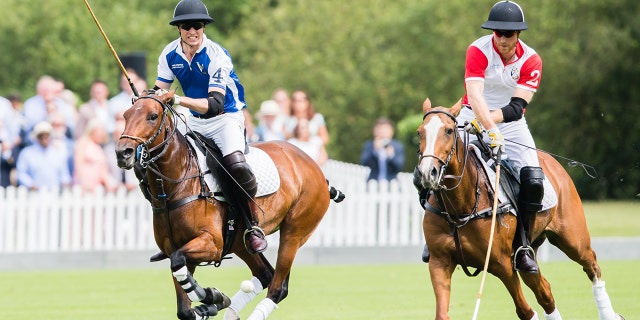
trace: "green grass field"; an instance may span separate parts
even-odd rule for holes
[[[0,319],[30,319],[42,317],[48,319],[176,319],[174,294],[169,271],[168,269],[55,271],[37,272],[7,272],[0,274]],[[302,266],[292,269],[289,295],[272,315],[272,319],[431,319],[434,315],[434,298],[429,279],[427,266],[422,264],[405,265],[345,266]],[[589,282],[579,266],[569,262],[555,262],[541,264],[542,272],[552,285],[558,307],[565,319],[597,319],[597,313]],[[616,310],[630,319],[640,318],[640,295],[637,289],[640,285],[640,279],[632,272],[640,267],[640,261],[603,261],[601,265],[609,294]],[[480,308],[479,319],[515,319],[515,314],[510,298],[497,278],[488,275]],[[481,277],[468,278],[459,269],[454,275],[452,301],[450,311],[452,319],[468,319],[472,317]],[[219,268],[199,268],[195,278],[205,286],[216,286],[230,296],[236,292],[241,280],[249,277],[248,269],[239,267]],[[535,303],[532,294],[526,290],[529,303]],[[240,314],[245,319],[250,311],[248,307]],[[538,305],[532,305],[539,312],[543,311]]]
[[[602,202],[584,202],[585,214],[591,237],[636,237],[640,236],[640,201],[606,201]]]
[[[17,320],[37,318],[56,319],[175,319],[175,299],[168,263],[166,268],[122,270],[85,270],[6,272],[0,273],[0,318]],[[289,295],[269,319],[434,319],[435,300],[429,278],[427,265],[421,264],[404,265],[342,266],[294,266],[289,285]],[[598,319],[589,281],[578,265],[572,262],[550,262],[541,264],[542,272],[551,284],[558,307],[565,319]],[[585,202],[585,212],[592,237],[627,236],[640,236],[640,202]],[[602,261],[603,278],[607,283],[607,288],[615,309],[629,319],[640,319],[640,278],[634,272],[640,268],[640,261]],[[493,276],[488,275],[480,308],[479,319],[515,319],[514,307],[503,285]],[[452,319],[470,319],[474,310],[481,277],[469,278],[459,269],[454,275],[450,313]],[[226,267],[221,268],[207,267],[199,268],[195,276],[202,286],[215,286],[230,296],[236,292],[241,281],[250,277],[248,269],[241,267]],[[525,289],[528,300],[542,317],[542,309],[536,304],[531,292]],[[245,319],[255,304],[264,297],[264,293],[240,314]]]

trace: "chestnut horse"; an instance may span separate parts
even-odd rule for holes
[[[162,252],[170,257],[177,300],[177,316],[181,319],[205,319],[216,315],[220,309],[228,308],[224,319],[238,319],[238,314],[243,307],[265,288],[269,288],[266,298],[258,304],[249,319],[265,319],[288,294],[288,282],[291,268],[298,249],[307,241],[327,211],[331,199],[330,191],[334,193],[338,190],[329,186],[320,167],[301,150],[286,142],[268,142],[253,145],[268,154],[278,169],[280,187],[276,192],[256,199],[257,206],[263,210],[260,215],[260,226],[268,235],[279,230],[280,237],[275,270],[263,254],[251,254],[244,248],[241,230],[231,239],[223,233],[224,228],[244,230],[242,219],[236,219],[236,225],[229,226],[225,217],[229,215],[228,205],[209,196],[194,154],[188,146],[187,140],[176,128],[176,112],[170,104],[173,92],[162,95],[142,95],[124,114],[126,126],[115,148],[118,164],[122,168],[130,170],[141,157],[147,163],[145,172],[149,193],[148,198],[154,210],[153,221],[155,241]],[[215,288],[203,288],[192,278],[197,265],[212,263],[219,265],[227,253],[233,253],[245,262],[253,275],[250,286],[245,286],[230,299]],[[191,308],[192,302],[202,302],[199,306]],[[343,199],[334,196],[336,203]]]
[[[456,266],[483,268],[489,241],[491,225],[491,214],[479,215],[480,211],[487,208],[490,214],[493,202],[489,178],[478,159],[460,134],[461,128],[455,118],[461,107],[460,102],[450,108],[432,107],[428,98],[423,105],[424,119],[417,131],[420,137],[419,160],[416,170],[416,183],[432,193],[423,217],[423,229],[426,242],[431,252],[429,264],[430,276],[436,299],[436,319],[449,319],[448,310],[450,303],[451,278]],[[566,254],[569,258],[581,265],[587,276],[592,282],[600,319],[623,319],[614,312],[603,282],[595,254],[591,246],[581,201],[571,178],[555,159],[546,153],[538,152],[540,162],[546,177],[551,183],[557,194],[558,202],[556,206],[537,214],[531,228],[532,247],[536,250],[547,239]],[[529,306],[523,294],[518,274],[514,269],[511,261],[512,243],[516,227],[516,216],[508,213],[498,213],[488,271],[502,281],[512,298],[516,308],[516,314],[521,319],[538,319],[537,313]],[[561,319],[548,282],[541,274],[520,273],[520,277],[533,292],[539,305],[543,308],[547,319]]]

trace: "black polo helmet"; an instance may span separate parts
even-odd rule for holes
[[[525,21],[524,14],[521,8],[517,3],[510,1],[502,1],[495,4],[492,8],[489,14],[488,19],[481,27],[485,29],[496,30],[512,30],[519,31],[529,29]]]
[[[207,9],[203,2],[199,0],[181,0],[176,6],[174,12],[173,18],[170,22],[169,25],[177,25],[181,22],[188,21],[200,21],[206,24],[211,23],[215,20],[211,17],[210,17]]]

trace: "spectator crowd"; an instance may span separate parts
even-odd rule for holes
[[[116,166],[113,144],[123,131],[124,123],[123,113],[132,103],[133,93],[125,77],[120,82],[121,92],[109,99],[110,93],[107,85],[104,81],[96,80],[91,84],[88,102],[80,103],[75,93],[66,88],[63,81],[44,74],[36,83],[35,95],[24,100],[17,93],[0,99],[0,187],[23,186],[30,190],[67,188],[77,186],[90,193],[100,187],[111,192],[123,186],[129,190],[137,187],[137,180],[132,172],[123,170]],[[137,89],[142,90],[146,88],[145,80],[139,77],[134,70],[130,68],[129,74]]]
[[[122,187],[128,190],[136,188],[138,182],[133,172],[120,169],[117,165],[113,147],[124,129],[124,111],[132,105],[133,92],[126,78],[122,75],[119,83],[120,91],[111,97],[107,83],[98,79],[91,83],[88,102],[81,103],[75,94],[66,88],[61,80],[46,75],[37,80],[36,94],[24,100],[17,94],[0,98],[0,187],[23,186],[31,190],[79,186],[89,193],[100,187],[110,192]],[[248,142],[272,141],[277,140],[286,141],[298,147],[322,166],[328,159],[326,146],[330,138],[324,116],[316,111],[307,92],[299,89],[290,93],[285,89],[279,88],[274,91],[271,98],[262,102],[254,115],[245,110]],[[392,180],[404,164],[402,145],[392,138],[393,132],[391,121],[379,120],[374,129],[374,138],[363,145],[361,164],[368,166],[373,170],[369,179]],[[147,83],[132,69],[128,69],[128,74],[139,93],[147,88]]]

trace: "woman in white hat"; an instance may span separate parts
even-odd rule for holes
[[[283,123],[276,120],[280,114],[280,109],[278,103],[274,100],[267,100],[261,103],[260,111],[258,113],[259,123],[255,132],[258,137],[258,141],[285,140],[284,131]]]

